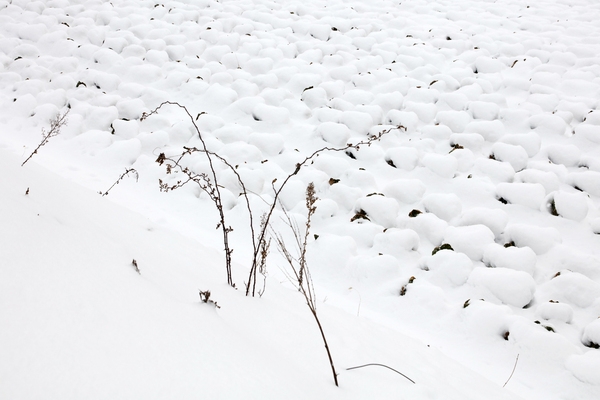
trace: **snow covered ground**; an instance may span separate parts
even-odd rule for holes
[[[600,399],[600,69],[600,3],[588,0],[539,1],[532,4],[514,0],[407,1],[188,1],[0,0],[0,161],[2,173],[0,220],[0,399],[156,398],[357,399]],[[163,194],[157,181],[175,182],[155,160],[161,152],[175,158],[184,148],[202,146],[188,116],[176,106],[166,106],[143,121],[141,117],[167,100],[187,106],[209,149],[226,158],[244,180],[256,220],[273,196],[272,182],[281,183],[303,159],[322,147],[339,148],[395,126],[376,143],[346,152],[323,152],[291,179],[280,196],[283,207],[303,226],[305,187],[314,181],[319,199],[311,230],[308,257],[321,316],[339,374],[340,388],[334,386],[318,330],[303,300],[286,279],[285,265],[273,247],[270,259],[264,297],[244,297],[251,251],[245,203],[234,174],[221,164],[216,166],[232,242],[236,290],[227,286],[217,212],[208,196],[192,185]],[[69,109],[68,124],[23,167],[19,166],[37,147],[52,118]],[[383,363],[409,376],[415,384],[383,367],[345,370],[365,363]],[[208,171],[205,157],[195,153],[188,165],[198,172]],[[200,302],[198,290],[210,290],[220,309]],[[137,170],[103,195],[129,167]],[[283,232],[278,210],[273,227]]]

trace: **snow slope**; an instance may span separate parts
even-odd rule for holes
[[[519,1],[310,1],[277,3],[269,1],[0,1],[0,143],[4,174],[2,218],[2,307],[2,352],[0,396],[34,398],[42,392],[76,398],[95,390],[98,397],[189,397],[201,392],[224,398],[255,397],[350,398],[405,396],[409,398],[512,398],[511,392],[529,399],[594,399],[600,397],[600,210],[600,65],[599,4],[585,0],[540,1],[529,5]],[[142,121],[140,117],[168,99],[187,106],[209,148],[227,159],[244,179],[256,217],[272,197],[272,181],[282,182],[307,155],[324,146],[339,147],[393,127],[380,141],[356,151],[323,153],[291,180],[281,196],[282,205],[303,225],[305,185],[313,181],[319,197],[308,258],[326,324],[344,368],[383,357],[418,382],[415,386],[388,371],[362,370],[342,372],[340,390],[327,381],[327,365],[308,311],[287,283],[277,251],[272,251],[265,297],[249,300],[226,286],[215,211],[207,195],[191,185],[164,195],[158,191],[157,179],[174,182],[155,161],[160,152],[175,157],[186,146],[201,146],[198,136],[183,111],[170,106]],[[250,247],[246,210],[235,175],[217,166],[227,218],[233,227],[234,281],[241,288],[247,278]],[[68,125],[22,168],[16,168],[37,146],[50,118],[69,109]],[[140,179],[125,178],[103,198],[93,192],[106,191],[127,168],[135,168]],[[210,289],[221,309],[199,303],[198,290]],[[197,154],[188,166],[206,172],[206,160]],[[493,386],[505,383],[519,357],[513,376],[503,391]],[[278,213],[274,229],[283,230]],[[444,243],[452,248],[431,253]],[[142,275],[130,264],[135,258]]]
[[[1,165],[6,177],[2,186],[2,264],[0,284],[0,313],[4,325],[0,333],[0,399],[62,398],[117,399],[146,398],[169,399],[205,398],[304,398],[359,399],[372,396],[384,398],[477,398],[511,399],[515,396],[421,342],[323,305],[320,309],[340,373],[341,389],[333,386],[318,331],[299,294],[274,283],[262,299],[246,298],[242,292],[228,287],[222,282],[220,254],[202,244],[156,225],[140,215],[123,208],[36,165],[20,168],[20,159],[2,149]],[[388,370],[344,370],[368,362],[385,363],[406,373],[416,385]],[[197,292],[209,288],[220,309],[200,301]],[[131,263],[135,259],[140,274]]]

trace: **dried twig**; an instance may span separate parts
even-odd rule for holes
[[[55,118],[50,120],[50,130],[46,132],[46,130],[42,127],[42,140],[37,147],[21,165],[24,166],[34,155],[38,153],[38,150],[48,142],[50,138],[57,136],[65,125],[67,125],[67,116],[70,110],[69,108],[68,110],[61,114],[57,114]]]
[[[317,303],[314,288],[308,267],[306,257],[307,244],[311,223],[311,219],[316,210],[315,204],[318,199],[315,194],[314,186],[311,182],[306,189],[306,206],[308,211],[304,235],[302,235],[297,225],[284,210],[288,225],[292,231],[299,253],[298,257],[292,256],[281,234],[277,232],[274,233],[278,249],[287,262],[292,274],[291,282],[305,298],[306,303],[312,314],[319,329],[327,354],[332,372],[335,385],[338,386],[337,374],[332,357],[324,331],[317,313]]]
[[[357,369],[369,366],[379,366],[384,367],[393,371],[402,376],[414,384],[415,384],[415,382],[404,374],[400,372],[395,369],[383,364],[375,363],[369,363],[363,365],[347,368],[346,369],[346,370],[350,370]]]
[[[206,290],[206,291],[199,290],[199,293],[200,299],[203,303],[210,304],[217,308],[221,308],[216,302],[210,299],[211,294],[210,290]]]
[[[124,179],[129,173],[133,173],[135,175],[136,181],[137,182],[139,178],[139,175],[137,171],[133,168],[128,168],[130,169],[126,169],[124,173],[111,185],[109,189],[104,192],[98,192],[103,196],[104,196],[108,195],[111,189],[115,186],[120,183],[120,181]]]
[[[517,354],[514,366],[512,371],[509,377],[503,386],[504,388],[507,384],[511,379],[514,373],[515,372],[519,357],[519,354]]]

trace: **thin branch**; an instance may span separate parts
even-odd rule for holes
[[[104,192],[98,192],[103,196],[105,196],[109,194],[110,190],[118,184],[130,173],[134,173],[136,178],[136,182],[137,182],[139,178],[139,174],[138,173],[134,168],[129,168],[131,169],[126,169],[124,173],[111,185],[109,189]]]
[[[50,120],[50,129],[47,133],[42,127],[42,140],[37,147],[21,165],[24,166],[34,155],[38,153],[38,150],[48,142],[50,138],[57,136],[65,125],[67,125],[67,116],[71,110],[69,109],[61,114],[57,114],[55,118]]]
[[[512,371],[509,377],[503,386],[504,388],[507,384],[511,379],[514,373],[515,372],[519,357],[519,354],[517,354],[514,366]]]
[[[366,364],[358,366],[348,368],[345,370],[350,370],[357,369],[370,366],[377,366],[384,367],[393,371],[402,376],[414,384],[415,384],[415,382],[404,374],[400,372],[395,369],[383,364],[375,363],[368,363],[370,364]]]
[[[291,282],[299,291],[303,296],[318,327],[326,350],[332,373],[335,385],[339,386],[335,367],[325,334],[317,313],[316,298],[306,259],[306,250],[311,221],[312,217],[316,211],[316,203],[318,199],[315,195],[314,186],[311,182],[306,189],[306,207],[308,211],[305,226],[306,231],[303,237],[298,226],[291,218],[284,208],[282,208],[287,219],[287,223],[293,233],[299,254],[298,258],[294,258],[289,251],[282,235],[276,232],[274,234],[277,245],[280,252],[286,260],[295,278]]]

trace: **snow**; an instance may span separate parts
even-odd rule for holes
[[[248,398],[565,399],[600,399],[600,148],[598,3],[590,0],[521,2],[513,0],[407,1],[213,1],[48,1],[0,0],[0,163],[3,173],[0,244],[0,398]],[[339,374],[340,388],[335,388],[315,322],[288,278],[285,262],[273,244],[267,262],[266,291],[261,298],[244,297],[252,252],[248,208],[238,177],[246,187],[255,233],[277,190],[291,173],[271,220],[272,229],[293,245],[282,206],[301,229],[305,225],[305,187],[314,182],[318,199],[308,238],[307,255],[320,315]],[[175,184],[183,177],[155,163],[161,153],[177,158],[186,148],[205,146],[230,164],[213,159],[233,252],[233,279],[238,291],[226,286],[222,233],[211,197],[195,184],[162,194],[156,182]],[[21,163],[36,149],[53,118],[69,109],[68,123],[21,168]],[[201,152],[185,156],[185,167],[213,178],[208,159]],[[415,384],[385,367],[346,368],[367,363],[382,363],[411,377]],[[200,301],[198,290],[210,290],[219,307]],[[141,117],[166,101],[178,102],[189,110],[167,105],[147,118]],[[336,152],[387,130],[380,140]],[[326,146],[331,149],[316,154],[297,172],[297,164]],[[111,186],[130,167],[136,170]]]
[[[533,298],[535,290],[535,281],[530,275],[522,271],[518,271],[502,268],[492,268],[476,267],[468,278],[471,285],[477,286],[485,292],[486,289],[495,297],[503,303],[515,307],[522,308],[529,304]]]

